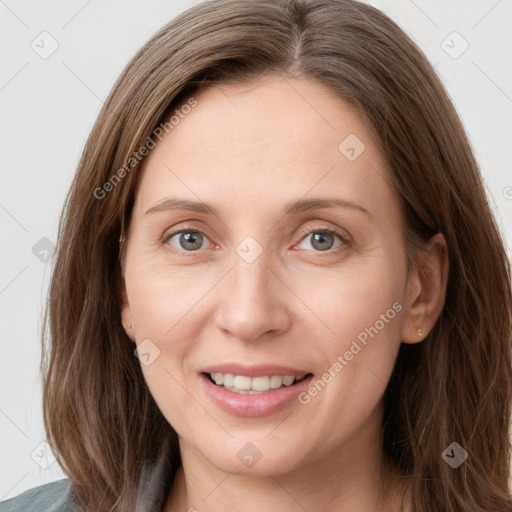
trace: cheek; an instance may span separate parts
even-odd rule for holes
[[[311,348],[322,363],[322,370],[316,376],[317,380],[302,397],[302,403],[328,410],[329,421],[348,406],[353,416],[362,420],[380,399],[389,380],[399,348],[403,309],[403,293],[406,278],[405,259],[401,261],[400,255],[391,255],[387,258],[379,257],[363,266],[343,269],[334,281],[331,276],[316,280],[315,285],[306,282],[297,292],[308,299],[308,306],[317,313],[322,322],[317,320],[318,329],[309,331],[312,338]]]
[[[401,263],[390,254],[388,257],[374,257],[363,263],[358,262],[339,269],[336,273],[327,271],[322,275],[316,275],[314,279],[305,278],[297,281],[293,287],[298,297],[302,297],[311,311],[307,317],[316,316],[317,338],[323,338],[322,345],[333,353],[350,345],[351,341],[361,334],[360,338],[363,342],[368,329],[375,334],[374,326],[383,337],[395,338],[399,335],[403,297],[406,275]],[[305,311],[302,318],[307,318]]]
[[[135,272],[135,264],[132,273],[127,275],[127,289],[138,347],[147,346],[151,355],[151,363],[146,365],[141,357],[142,372],[152,396],[168,422],[180,433],[185,432],[190,428],[190,424],[208,424],[208,416],[204,417],[204,412],[191,397],[194,393],[194,381],[187,363],[190,354],[194,353],[200,333],[201,323],[198,314],[201,310],[199,300],[207,291],[206,280],[197,278],[197,272],[185,278],[186,271],[168,275],[164,272],[139,266]],[[213,423],[209,428],[215,428]]]
[[[202,297],[211,287],[201,273],[184,268],[176,272],[168,270],[162,265],[155,267],[148,266],[143,261],[134,261],[131,267],[127,268],[126,277],[128,298],[137,341],[146,338],[153,338],[157,340],[162,340],[171,336],[173,331],[180,329],[183,321],[189,321],[189,316],[193,316],[195,307]]]

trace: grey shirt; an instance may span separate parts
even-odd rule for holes
[[[15,497],[0,503],[0,512],[71,512],[76,511],[70,496],[70,487],[68,479],[64,479],[36,487],[28,490]]]
[[[71,494],[71,484],[69,479],[64,479],[30,489],[15,497],[0,503],[0,512],[78,512],[79,507],[74,503]],[[172,470],[172,459],[166,449],[162,449],[156,461],[146,463],[141,470],[139,485],[131,512],[153,512],[163,510],[166,499],[175,474]],[[177,467],[180,461],[174,461]]]

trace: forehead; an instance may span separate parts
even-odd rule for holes
[[[218,203],[230,203],[239,198],[242,204],[256,206],[271,202],[288,203],[299,196],[329,194],[352,195],[351,200],[358,201],[367,196],[371,204],[389,200],[391,193],[384,162],[373,134],[358,111],[323,85],[313,81],[268,77],[246,86],[224,84],[209,87],[192,96],[196,103],[193,108],[181,109],[185,102],[173,109],[175,124],[144,160],[141,179],[136,202],[143,208],[163,199],[168,191],[197,200],[203,198],[214,199]]]
[[[290,157],[316,156],[323,150],[328,150],[328,154],[338,156],[338,145],[347,134],[358,134],[360,139],[374,139],[358,110],[321,84],[312,80],[284,78],[269,76],[249,85],[222,84],[208,87],[194,96],[197,105],[190,114],[185,116],[173,130],[171,146],[179,146],[182,152],[191,151],[190,157],[195,158],[212,150],[217,154],[244,155],[252,149],[256,152],[260,148]],[[196,144],[192,144],[188,137],[193,129]],[[209,141],[224,142],[221,147]],[[179,105],[175,111],[181,110]]]

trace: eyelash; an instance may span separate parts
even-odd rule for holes
[[[318,256],[327,255],[335,255],[346,249],[350,244],[348,239],[337,229],[326,226],[321,228],[308,228],[300,232],[300,243],[309,235],[313,233],[322,233],[320,234],[328,233],[337,235],[342,243],[338,247],[324,251],[320,251],[310,250]],[[208,236],[198,229],[191,227],[184,227],[167,233],[163,237],[162,242],[167,245],[170,239],[176,235],[183,233],[195,233],[204,235],[209,240]],[[173,251],[177,251],[183,255],[193,255],[200,250],[192,251],[188,251],[177,249],[171,246]]]

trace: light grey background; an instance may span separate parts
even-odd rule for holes
[[[1,169],[0,206],[1,248],[0,301],[1,356],[0,361],[0,500],[15,496],[26,489],[64,476],[44,444],[39,366],[41,317],[51,269],[51,246],[56,240],[58,216],[88,134],[104,100],[118,75],[136,50],[158,29],[177,14],[198,1],[130,0],[56,0],[44,2],[24,2],[20,0],[0,0],[0,70],[1,135],[0,140]],[[428,0],[382,0],[369,2],[387,13],[404,28],[426,53],[448,89],[466,126],[486,181],[490,198],[509,246],[512,239],[512,179],[510,154],[512,115],[512,83],[510,21],[512,17],[512,2],[505,0]],[[47,59],[39,56],[52,49],[52,44],[59,46]]]

